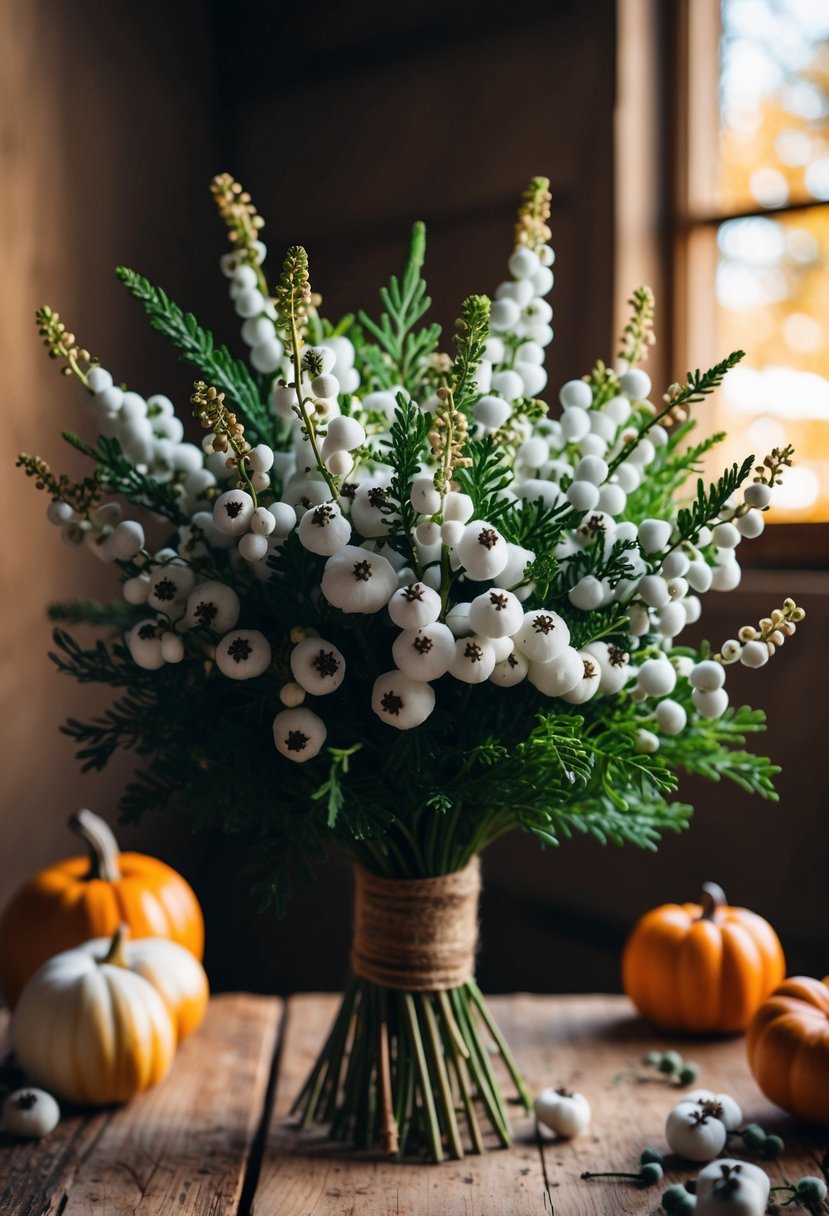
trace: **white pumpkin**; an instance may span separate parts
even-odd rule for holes
[[[27,1087],[11,1093],[4,1101],[0,1118],[0,1126],[12,1135],[24,1138],[38,1138],[48,1135],[60,1122],[60,1110],[58,1104],[52,1095],[34,1087]]]
[[[723,1216],[727,1213],[731,1216],[764,1216],[770,1193],[770,1181],[768,1175],[758,1166],[749,1162],[730,1159],[717,1159],[700,1171],[697,1181],[697,1196],[696,1211],[699,1216]]]
[[[22,1067],[32,1081],[65,1099],[80,1104],[105,1105],[123,1102],[160,1081],[171,1067],[176,1045],[176,1031],[161,996],[145,978],[82,947],[57,954],[40,968],[28,982],[15,1009],[11,1025],[12,1042]],[[120,930],[112,944],[113,955],[120,948]]]
[[[665,1131],[666,1139],[672,1151],[689,1161],[700,1162],[710,1162],[721,1153],[725,1146],[728,1133],[725,1125],[723,1107],[712,1101],[694,1102],[683,1099],[674,1106],[667,1118]]]
[[[591,1113],[589,1102],[581,1093],[569,1091],[563,1088],[544,1088],[535,1099],[534,1108],[537,1119],[555,1133],[565,1138],[572,1138],[585,1129],[590,1123]]]
[[[126,968],[148,981],[161,997],[173,1023],[178,1043],[197,1028],[204,1016],[209,998],[208,980],[203,967],[190,951],[173,941],[161,938],[145,938],[127,941],[125,933],[120,940],[120,948],[113,953],[113,944],[107,938],[93,939],[77,948],[100,961],[109,954],[109,962]]]

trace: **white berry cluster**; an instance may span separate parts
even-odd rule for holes
[[[446,355],[421,354],[418,399],[402,384],[391,383],[389,354],[361,355],[361,342],[319,322],[302,259],[294,258],[273,298],[267,290],[256,217],[231,200],[245,240],[221,261],[256,383],[270,411],[271,433],[250,443],[220,392],[199,382],[193,399],[207,433],[201,446],[189,442],[168,398],[127,391],[97,364],[83,377],[102,435],[116,440],[139,474],[170,486],[183,520],[163,549],[147,552],[143,528],[111,501],[84,514],[55,492],[49,514],[69,543],[84,543],[123,571],[123,599],[147,611],[125,638],[134,663],[149,670],[187,661],[207,664],[228,681],[268,678],[274,686],[274,746],[288,760],[304,762],[319,754],[328,736],[326,705],[356,697],[390,728],[409,731],[429,719],[449,682],[509,690],[524,683],[540,709],[553,700],[579,708],[601,698],[626,698],[633,705],[637,749],[650,753],[687,728],[691,717],[714,720],[727,710],[725,665],[761,666],[801,619],[788,606],[708,659],[677,652],[677,639],[699,620],[706,593],[733,590],[741,581],[737,546],[758,535],[787,451],[767,460],[752,483],[691,526],[679,500],[652,518],[650,479],[677,456],[671,429],[684,412],[681,386],[672,386],[665,410],[651,400],[651,378],[635,363],[650,340],[647,291],[636,296],[643,310],[626,331],[631,339],[616,364],[560,386],[555,417],[537,397],[546,390],[545,350],[552,340],[553,253],[541,224],[531,216],[508,262],[510,276],[497,289],[468,375]],[[390,455],[405,416],[432,427],[404,474]],[[271,594],[303,599],[301,623],[280,633],[268,619],[261,583]],[[501,457],[497,483],[484,495],[470,471],[475,444]],[[365,655],[348,649],[358,635],[382,669],[367,679]],[[53,323],[51,352],[74,358]],[[516,520],[540,520],[518,532]]]

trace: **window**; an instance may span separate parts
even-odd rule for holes
[[[675,361],[683,367],[711,362],[738,347],[748,353],[713,400],[706,429],[728,431],[729,439],[718,450],[720,462],[741,459],[747,449],[761,455],[790,441],[796,449],[796,465],[788,474],[767,521],[792,524],[829,522],[829,3],[825,0],[688,0],[675,6],[676,80],[681,81],[678,117],[687,137],[679,142],[674,239],[677,271],[674,303]],[[814,560],[829,559],[828,528],[808,529]]]

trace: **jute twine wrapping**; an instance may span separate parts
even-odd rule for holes
[[[464,869],[441,877],[411,880],[385,879],[356,866],[356,883],[352,967],[355,974],[381,986],[412,992],[428,992],[455,988],[472,979],[477,941],[478,903],[480,887],[480,864],[476,856]]]

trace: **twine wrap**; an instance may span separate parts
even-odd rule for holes
[[[476,947],[480,874],[480,860],[476,857],[462,870],[436,878],[401,880],[382,878],[356,866],[354,933],[351,961],[354,974],[380,986],[412,992],[428,992],[456,988],[473,978]]]

